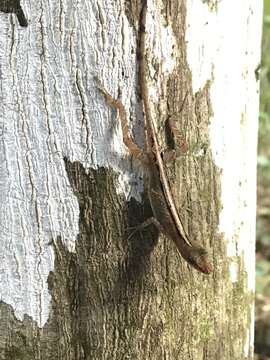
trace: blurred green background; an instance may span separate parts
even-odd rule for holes
[[[270,210],[270,145],[270,61],[270,0],[265,0],[262,48],[262,57],[260,73],[261,84],[260,99],[259,131],[258,148],[258,158],[257,177],[258,181],[257,192],[258,197],[257,214],[257,265],[256,269],[257,275],[257,280],[256,284],[258,293],[270,295]]]
[[[258,151],[257,168],[257,233],[256,256],[256,314],[255,337],[255,351],[258,354],[256,359],[263,360],[270,359],[270,264],[270,172],[270,0],[264,0],[264,12],[261,67],[260,72],[260,103],[259,126]]]

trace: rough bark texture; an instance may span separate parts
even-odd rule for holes
[[[82,140],[86,149],[86,163],[74,160],[66,146],[61,153],[61,159],[72,191],[79,205],[79,229],[74,252],[69,251],[63,235],[48,239],[48,245],[54,253],[53,270],[48,274],[47,284],[51,297],[50,317],[42,327],[28,315],[21,320],[17,319],[11,306],[4,302],[0,302],[0,360],[12,359],[67,360],[84,359],[91,360],[148,359],[189,360],[252,359],[252,351],[247,336],[251,323],[252,294],[247,288],[246,274],[241,254],[237,259],[240,271],[238,281],[232,282],[229,276],[229,261],[226,257],[226,244],[218,230],[220,203],[220,172],[214,164],[209,146],[209,120],[212,113],[210,97],[211,79],[193,96],[192,77],[187,61],[185,38],[186,14],[186,1],[165,0],[154,3],[164,22],[163,26],[170,26],[176,42],[173,56],[175,64],[173,73],[163,77],[163,69],[151,52],[152,46],[149,40],[149,84],[158,86],[158,100],[153,107],[161,141],[165,138],[164,125],[170,116],[176,120],[185,140],[187,150],[168,171],[180,212],[187,230],[192,238],[211,249],[215,269],[213,275],[207,277],[198,273],[183,262],[172,243],[162,237],[151,227],[129,238],[130,229],[145,220],[151,213],[146,196],[141,203],[133,199],[128,201],[117,191],[118,179],[114,166],[86,166],[94,151],[102,151],[102,147],[95,147],[95,134],[90,132],[95,110],[89,113],[90,100],[83,97],[88,90],[87,81],[81,73],[88,63],[82,55],[77,69],[65,69],[76,74],[72,80],[74,104],[81,120]],[[125,15],[136,38],[141,1],[126,1],[122,5],[121,16]],[[92,7],[101,7],[97,27],[99,32],[106,32],[102,18],[106,10],[93,2]],[[107,109],[103,102],[102,116],[110,116],[110,121],[114,123],[116,114]],[[142,111],[140,99],[130,105],[131,114]],[[65,9],[71,9],[71,2],[60,2],[60,18],[64,17]],[[42,62],[41,78],[46,84],[46,68]],[[143,133],[143,122],[138,122],[134,132]],[[46,112],[49,120],[52,104],[40,109]],[[118,162],[129,168],[130,161],[117,158]],[[126,78],[124,56],[120,77]],[[114,10],[120,16],[121,4],[118,0]],[[48,36],[41,20],[40,35]],[[181,104],[187,92],[187,100],[180,115]],[[42,47],[46,61],[50,48]],[[135,59],[136,46],[128,56]],[[49,126],[48,137],[55,130]],[[102,47],[96,56],[102,58]],[[133,88],[138,87],[134,78]],[[48,93],[43,99],[54,95]],[[109,6],[114,7],[114,0]]]

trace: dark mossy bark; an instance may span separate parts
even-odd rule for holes
[[[23,27],[27,27],[28,26],[28,22],[26,18],[23,10],[20,3],[20,0],[1,0],[0,5],[0,12],[9,13],[15,14],[16,15],[18,19],[19,25]]]

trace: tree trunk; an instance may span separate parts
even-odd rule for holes
[[[148,0],[146,34],[150,100],[162,147],[166,142],[164,125],[169,118],[175,119],[183,137],[181,156],[168,170],[181,217],[191,238],[209,249],[214,266],[213,274],[206,276],[189,267],[179,255],[174,244],[150,227],[131,236],[132,228],[152,215],[143,184],[142,173],[124,147],[116,113],[108,107],[96,87],[96,76],[116,98],[120,88],[123,102],[130,115],[129,121],[136,141],[143,146],[144,124],[137,73],[138,69],[137,45],[141,1],[106,0],[34,2],[25,0],[21,2],[29,27],[21,27],[12,11],[2,8],[0,36],[1,92],[1,193],[0,331],[0,359],[109,359],[195,359],[253,359],[253,325],[256,157],[256,140],[258,109],[258,84],[256,72],[260,59],[262,2],[251,0],[230,1],[168,0]]]

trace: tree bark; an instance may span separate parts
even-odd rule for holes
[[[242,0],[236,4],[228,1],[170,0],[149,0],[146,29],[150,99],[162,146],[166,146],[165,123],[170,118],[175,119],[183,137],[184,150],[177,162],[167,169],[181,217],[191,238],[210,249],[214,265],[213,275],[204,276],[188,266],[177,252],[175,245],[151,227],[129,236],[133,228],[151,216],[151,209],[143,186],[142,173],[124,147],[116,113],[106,105],[96,86],[95,77],[99,78],[114,97],[120,89],[136,142],[143,146],[144,124],[137,73],[138,69],[137,45],[141,1],[92,0],[75,2],[69,0],[41,2],[22,1],[21,5],[28,20],[28,28],[20,27],[13,14],[0,13],[3,24],[0,29],[1,99],[0,198],[1,202],[0,311],[0,359],[103,359],[195,359],[253,359],[253,321],[256,166],[256,139],[258,108],[258,84],[256,72],[260,58],[260,41],[262,1]]]

